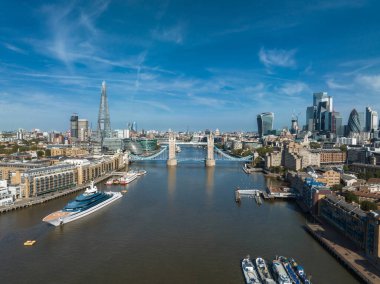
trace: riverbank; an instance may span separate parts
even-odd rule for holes
[[[365,256],[364,252],[355,247],[349,240],[340,234],[333,228],[329,225],[319,223],[321,224],[309,224],[305,225],[305,229],[325,248],[336,258],[363,281],[366,283],[380,283],[380,272]]]
[[[0,206],[0,214],[4,214],[8,212],[29,207],[35,205],[41,204],[52,200],[58,198],[77,192],[84,189],[90,185],[90,183],[86,183],[88,184],[81,185],[74,188],[63,190],[59,192],[53,193],[49,195],[44,195],[36,197],[26,198],[19,201],[16,201],[15,204],[8,206]],[[115,174],[111,173],[110,173],[95,179],[94,182],[96,184],[105,180],[109,178]]]

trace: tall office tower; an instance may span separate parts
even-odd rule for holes
[[[316,104],[314,105],[317,109],[316,118],[316,130],[320,131],[324,131],[328,132],[331,131],[331,114],[333,110],[333,101],[331,96],[328,96],[326,92],[322,92],[320,93],[314,93],[313,96],[313,102]]]
[[[134,121],[132,124],[132,131],[137,132],[137,123]]]
[[[306,116],[306,124],[307,130],[313,132],[315,129],[315,121],[316,107],[314,106],[309,106],[311,107],[307,107]]]
[[[318,106],[323,102],[326,107],[328,112],[332,112],[333,110],[333,100],[331,96],[328,96],[327,92],[320,92],[318,93],[314,93],[313,96],[313,106],[319,107]]]
[[[297,134],[299,131],[298,121],[298,117],[292,117],[291,124],[291,128],[290,130],[291,134]]]
[[[269,112],[265,112],[267,113],[262,113],[258,115],[257,116],[258,132],[260,137],[264,137],[263,136],[268,134],[268,130],[269,131],[273,130],[274,114],[275,113]]]
[[[357,113],[356,109],[353,109],[350,114],[347,127],[347,131],[350,136],[355,134],[359,134],[362,130],[362,125],[361,127],[358,111]]]
[[[366,131],[369,132],[373,131],[378,129],[378,113],[370,108],[371,107],[366,107]]]
[[[338,112],[333,111],[332,113],[332,117],[331,121],[332,123],[331,128],[331,132],[336,134],[335,135],[338,137],[342,137],[344,134],[343,120],[341,114]]]
[[[70,119],[70,128],[71,138],[74,140],[78,139],[78,116],[77,114],[73,114]]]
[[[309,131],[316,131],[331,132],[332,122],[333,102],[333,98],[325,92],[313,93],[313,106],[307,107],[306,118],[306,126]]]
[[[89,124],[87,119],[79,119],[78,122],[78,135],[79,141],[87,141],[89,137]]]
[[[361,132],[366,131],[365,120],[365,113],[363,112],[358,112],[359,122],[360,122],[361,130],[360,130]]]
[[[110,115],[109,114],[107,95],[106,88],[106,84],[104,80],[102,83],[100,104],[98,118],[98,129],[97,127],[98,134],[101,144],[103,144],[103,142],[104,138],[108,138],[111,137]]]

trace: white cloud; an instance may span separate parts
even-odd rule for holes
[[[380,75],[358,75],[355,80],[360,84],[374,91],[379,92],[380,92]]]
[[[303,92],[310,92],[308,85],[302,82],[297,82],[293,83],[286,83],[282,85],[279,89],[280,92],[285,94],[291,96],[299,94]]]
[[[334,90],[338,89],[343,90],[347,90],[351,88],[353,86],[349,85],[346,85],[341,83],[337,83],[334,79],[328,79],[326,82],[328,87],[331,89],[335,89]]]
[[[14,45],[7,43],[2,44],[8,49],[15,52],[22,54],[26,54],[26,51]]]
[[[278,66],[281,67],[294,67],[296,66],[296,62],[294,58],[295,52],[296,54],[296,49],[289,50],[279,49],[272,49],[266,50],[263,46],[258,53],[259,59],[266,67]]]
[[[222,100],[209,97],[205,97],[195,96],[189,92],[188,97],[190,99],[190,103],[192,103],[196,105],[201,105],[209,107],[216,108],[223,106],[226,103]]]
[[[184,38],[183,39],[184,34],[183,27],[182,25],[178,25],[173,27],[160,29],[156,29],[152,31],[152,37],[157,40],[167,42],[173,42],[177,44],[181,44],[183,42]]]

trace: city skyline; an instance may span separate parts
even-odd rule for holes
[[[240,1],[236,4],[221,2],[216,6],[199,2],[164,2],[146,6],[133,1],[124,4],[110,1],[50,3],[41,1],[32,3],[1,3],[0,67],[3,75],[0,80],[1,116],[0,128],[5,130],[21,128],[68,129],[70,114],[75,113],[90,120],[94,129],[97,121],[101,81],[107,81],[109,109],[113,129],[126,127],[128,121],[137,121],[140,129],[210,129],[256,131],[256,115],[263,112],[275,112],[274,128],[290,126],[292,113],[300,113],[300,125],[304,125],[306,108],[312,104],[312,93],[325,92],[334,98],[334,110],[341,113],[345,125],[353,108],[362,113],[367,105],[379,111],[380,75],[379,39],[380,27],[376,13],[379,4],[367,1],[321,1],[309,5],[299,1],[278,5]]]

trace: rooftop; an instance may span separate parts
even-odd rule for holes
[[[344,210],[348,213],[352,213],[357,215],[358,216],[363,218],[366,217],[366,213],[362,210],[360,208],[358,204],[352,203],[347,203],[344,199],[343,197],[335,196],[337,195],[329,194],[331,195],[326,195],[326,199],[330,202],[333,203]]]

